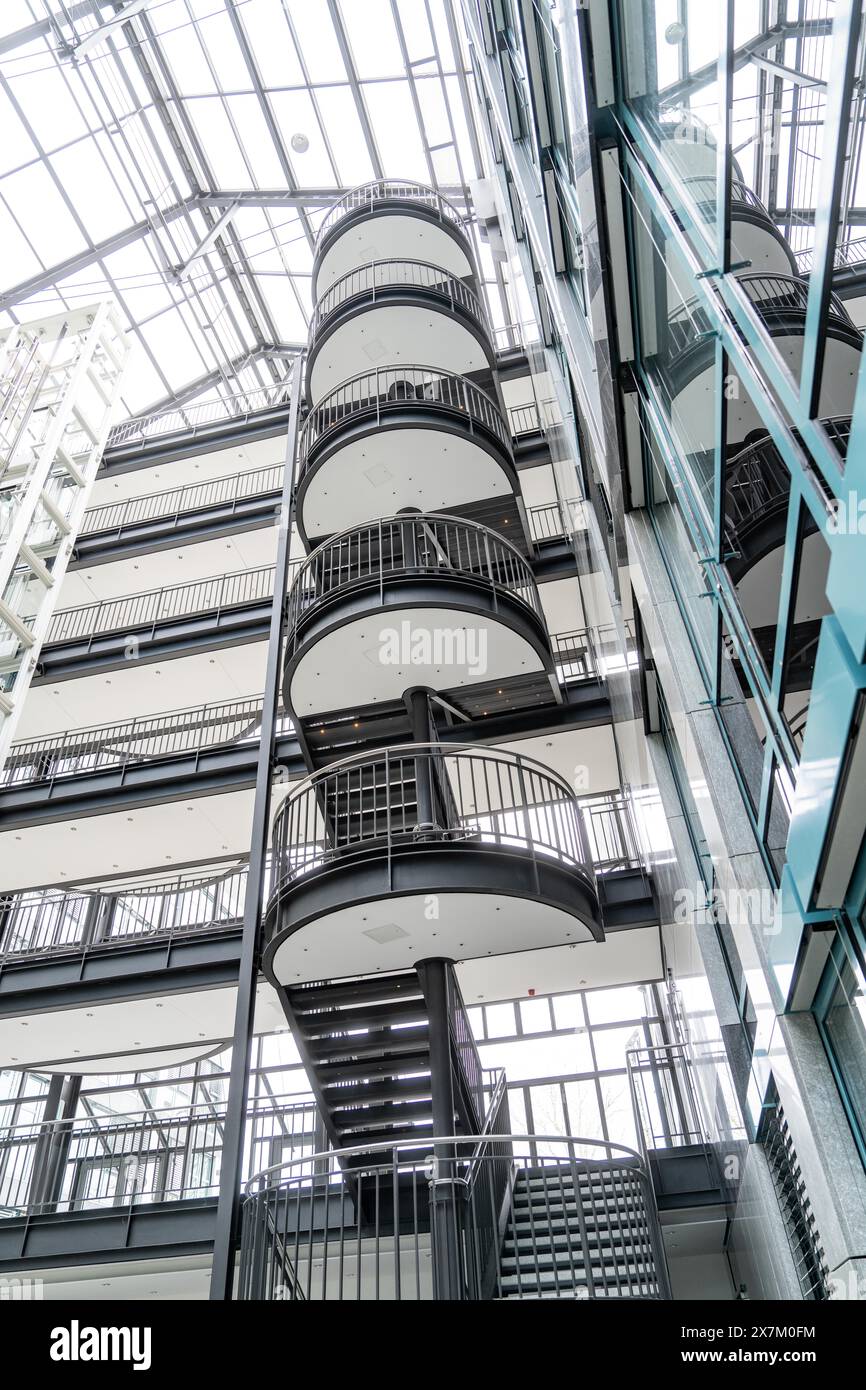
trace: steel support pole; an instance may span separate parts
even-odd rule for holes
[[[430,1208],[434,1293],[436,1300],[457,1301],[466,1297],[463,1260],[464,1188],[459,1179],[456,1147],[450,1144],[436,1145],[433,1158],[433,1173],[430,1184]],[[428,1020],[433,1134],[443,1136],[454,1134],[456,1126],[455,1083],[450,1036],[448,978],[453,963],[445,959],[428,959],[417,963],[416,968],[426,1001]]]
[[[229,1087],[225,1124],[211,1279],[210,1300],[221,1301],[232,1300],[239,1224],[244,1132],[247,1106],[266,862],[275,732],[280,696],[283,639],[294,505],[294,480],[301,386],[302,357],[296,358],[291,379],[290,409],[280,513],[280,531],[276,562],[252,824],[249,865],[245,895],[241,955],[239,967]]]

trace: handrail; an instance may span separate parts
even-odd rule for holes
[[[353,376],[332,389],[312,407],[302,427],[299,447],[300,465],[299,478],[303,477],[308,467],[310,453],[321,441],[357,416],[372,415],[378,427],[384,413],[409,407],[452,410],[467,419],[470,432],[476,423],[487,428],[510,450],[511,436],[498,405],[488,393],[465,376],[418,364],[375,369]]]
[[[370,262],[343,275],[328,288],[317,302],[310,329],[310,341],[313,342],[327,320],[353,298],[369,296],[375,303],[377,292],[401,287],[426,290],[447,302],[452,312],[458,308],[471,314],[486,331],[488,327],[485,311],[479,298],[459,276],[432,263],[399,258],[389,258]]]
[[[263,1169],[245,1182],[244,1190],[247,1195],[253,1195],[253,1188],[257,1183],[260,1191],[262,1182],[287,1169],[336,1161],[342,1165],[344,1159],[404,1151],[408,1153],[437,1146],[456,1148],[471,1145],[474,1149],[490,1135],[432,1135],[420,1132],[417,1139],[393,1140],[327,1150],[311,1155],[286,1159]],[[600,1161],[615,1162],[621,1155],[629,1166],[635,1166],[648,1178],[640,1153],[628,1146],[607,1140],[562,1134],[523,1134],[509,1133],[495,1136],[497,1142],[525,1146],[529,1144],[559,1144],[577,1149],[586,1148],[603,1149],[606,1157]],[[417,1157],[408,1161],[414,1166],[419,1162]]]
[[[420,204],[435,212],[441,221],[448,221],[462,230],[466,228],[466,220],[453,205],[434,188],[414,181],[402,181],[381,179],[361,184],[351,189],[332,205],[319,227],[316,239],[317,251],[331,230],[346,216],[365,207],[371,210],[377,201],[407,201]]]
[[[44,646],[172,620],[196,613],[214,612],[272,598],[274,565],[238,571],[215,577],[99,601],[95,603],[54,611]]]
[[[536,859],[556,861],[582,871],[592,880],[592,857],[588,851],[584,824],[574,791],[560,775],[534,759],[499,748],[470,748],[460,744],[411,743],[353,755],[314,773],[292,788],[276,813],[272,830],[272,901],[292,882],[333,861],[380,851],[380,847],[435,842],[465,843],[521,851]],[[419,826],[419,805],[423,796],[433,821]],[[354,803],[372,794],[374,803],[359,814]],[[374,793],[387,789],[383,806]]]
[[[403,513],[344,530],[329,538],[300,563],[288,598],[287,649],[295,652],[299,643],[299,628],[304,617],[321,602],[358,586],[384,582],[401,574],[453,575],[489,585],[496,592],[504,592],[521,601],[538,618],[544,619],[532,567],[511,542],[479,523],[444,513]]]
[[[749,205],[762,212],[768,220],[772,220],[769,213],[757,193],[742,179],[732,176],[731,181],[731,193],[732,201],[738,201]],[[688,189],[700,185],[706,189],[707,196],[705,201],[715,203],[717,191],[717,184],[714,177],[703,175],[693,175],[683,180]]]
[[[807,281],[792,275],[775,272],[756,272],[737,275],[737,281],[761,316],[794,312],[805,315],[808,306],[809,288]],[[713,327],[708,311],[698,295],[676,305],[668,316],[667,324],[672,354],[677,355],[689,348]],[[846,327],[854,328],[853,322],[839,297],[831,292],[827,311]]]
[[[575,524],[575,510],[581,506],[582,498],[570,498],[560,501],[534,506],[527,509],[530,537],[536,542],[570,537],[577,528]]]
[[[101,1112],[51,1120],[41,1119],[0,1128],[0,1219],[57,1212],[111,1209],[153,1201],[176,1201],[217,1195],[219,1155],[222,1149],[226,1110],[225,1101],[199,1101],[183,1106],[114,1114]],[[250,1097],[247,1108],[248,1140],[244,1164],[246,1172],[271,1149],[275,1137],[302,1150],[322,1142],[322,1128],[313,1100],[298,1103],[297,1096]],[[60,1155],[52,1174],[40,1160],[48,1151]]]
[[[862,264],[866,261],[866,237],[855,237],[840,243],[835,247],[833,261],[833,269],[839,269]],[[794,253],[800,274],[806,274],[811,272],[814,258],[814,247],[810,247]]]
[[[58,778],[73,777],[83,772],[112,768],[215,747],[255,737],[259,726],[262,696],[246,699],[202,705],[168,712],[157,716],[139,717],[109,725],[95,726],[13,743],[5,765],[0,772],[0,787],[35,781],[48,781],[53,784]]]
[[[661,1147],[665,1149],[709,1144],[709,1135],[700,1098],[692,1073],[692,1060],[685,1043],[677,1042],[631,1048],[626,1050],[626,1066],[637,1134],[643,1159],[648,1164],[650,1151]],[[649,1106],[645,1085],[638,1087],[638,1076],[651,1076],[655,1105]],[[661,1130],[657,1134],[652,1124],[651,1113],[659,1115]]]
[[[182,935],[226,927],[242,918],[247,871],[244,863],[221,873],[185,878],[179,875],[157,883],[133,883],[121,889],[59,892],[47,889],[0,895],[0,957],[86,951],[153,936]]]
[[[282,463],[244,472],[237,472],[206,481],[196,482],[158,492],[92,507],[85,512],[79,535],[88,535],[107,530],[121,530],[127,526],[197,511],[203,508],[234,503],[244,499],[278,491],[284,469]]]
[[[133,443],[146,443],[151,439],[170,434],[179,433],[195,435],[200,427],[246,421],[252,415],[288,405],[289,380],[272,386],[234,393],[217,401],[207,401],[173,407],[120,422],[113,427],[109,433],[106,451]]]

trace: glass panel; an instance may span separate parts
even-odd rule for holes
[[[633,225],[640,367],[651,383],[656,403],[684,461],[693,496],[708,534],[712,534],[715,426],[717,386],[716,353],[712,322],[696,293],[694,274],[654,216],[648,197],[638,188],[634,194]]]
[[[632,0],[619,0],[618,11],[622,43],[625,91],[628,104],[644,122],[651,137],[687,186],[692,183],[700,212],[709,221],[715,216],[715,183],[719,136],[721,128],[717,83],[720,0],[655,0],[654,4],[639,4]]]
[[[863,978],[859,971],[855,971],[847,957],[839,964],[835,958],[840,949],[838,945],[827,967],[836,977],[823,1020],[825,1035],[841,1074],[849,1104],[861,1134],[866,1133],[866,998]]]

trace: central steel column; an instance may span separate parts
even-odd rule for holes
[[[279,518],[280,532],[277,553],[258,756],[248,875],[244,903],[243,932],[239,968],[228,1099],[224,1132],[210,1293],[210,1300],[232,1300],[240,1213],[240,1192],[243,1175],[243,1142],[247,1108],[267,850],[275,731],[279,701],[294,502],[294,481],[303,358],[296,357],[292,376],[286,456]]]

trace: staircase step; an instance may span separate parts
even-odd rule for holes
[[[350,1057],[332,1061],[317,1067],[319,1080],[325,1088],[343,1084],[358,1086],[367,1078],[380,1080],[385,1077],[401,1077],[408,1080],[409,1073],[415,1080],[418,1074],[429,1073],[430,1065],[429,1052],[424,1048],[419,1048],[417,1042],[412,1048],[404,1050],[392,1049],[387,1056],[357,1059],[354,1063]]]
[[[339,1118],[341,1109],[353,1109],[369,1104],[387,1103],[393,1101],[412,1101],[430,1097],[430,1078],[428,1074],[409,1078],[398,1077],[392,1078],[383,1083],[372,1082],[328,1087],[327,1096],[329,1109]]]
[[[404,996],[423,997],[418,978],[414,970],[404,973],[360,978],[336,984],[326,984],[294,988],[289,991],[292,1007],[297,1016],[301,1017],[311,1010],[347,1004],[364,1003],[392,997]]]
[[[427,1041],[428,1024],[426,1019],[415,1027],[404,1029],[372,1029],[352,1037],[340,1037],[336,1034],[326,1034],[310,1043],[310,1056],[317,1065],[327,1066],[329,1062],[358,1060],[383,1056],[405,1056],[418,1051]]]
[[[337,1110],[333,1114],[334,1121],[341,1135],[358,1132],[358,1140],[346,1140],[350,1143],[363,1141],[368,1131],[396,1127],[404,1129],[409,1125],[428,1120],[432,1123],[432,1098],[428,1096],[416,1100],[364,1107]]]
[[[318,1013],[310,1011],[300,1016],[299,1021],[304,1037],[311,1040],[340,1034],[350,1030],[368,1030],[382,1033],[398,1024],[423,1023],[426,1027],[427,1019],[426,1005],[422,999],[388,999],[379,1004],[363,1004],[337,1009],[331,1009]]]

